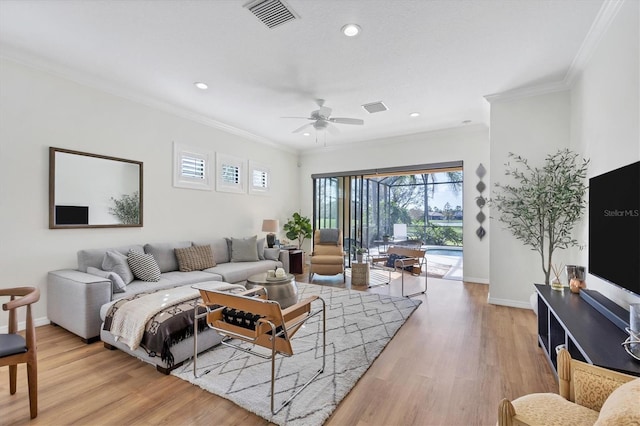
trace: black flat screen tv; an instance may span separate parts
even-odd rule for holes
[[[589,182],[589,230],[588,265],[589,273],[634,293],[640,295],[640,161],[591,178]]]

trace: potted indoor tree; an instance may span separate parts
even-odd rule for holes
[[[585,194],[586,190],[585,179],[589,160],[584,159],[578,160],[578,155],[567,149],[563,149],[546,157],[544,165],[540,168],[529,166],[527,159],[509,152],[509,157],[516,165],[506,164],[505,174],[512,177],[513,183],[505,184],[495,183],[498,191],[491,201],[499,213],[498,220],[504,223],[514,236],[540,254],[542,267],[545,277],[545,284],[549,284],[550,274],[553,268],[552,257],[556,249],[563,249],[579,244],[572,234],[573,227],[581,217],[586,206]]]
[[[310,219],[306,217],[302,216],[297,212],[294,212],[291,219],[283,226],[284,231],[287,238],[298,241],[298,248],[301,249],[304,242],[306,238],[311,238],[313,229],[312,228]]]

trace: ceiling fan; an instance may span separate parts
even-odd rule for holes
[[[331,124],[341,124],[362,125],[365,123],[362,119],[338,117],[331,117],[332,109],[324,106],[325,100],[323,99],[317,99],[316,104],[318,105],[319,109],[312,111],[309,117],[281,117],[284,118],[293,118],[311,120],[313,121],[302,126],[294,130],[292,133],[297,133],[301,132],[309,127],[313,127],[317,130],[327,130],[332,133],[337,133],[338,129]]]

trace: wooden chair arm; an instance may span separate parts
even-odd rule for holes
[[[319,298],[316,294],[300,301],[295,304],[288,307],[282,310],[282,314],[285,321],[288,321],[288,318],[300,316],[300,312],[304,311],[309,312],[311,303]]]
[[[38,288],[30,287],[19,287],[21,288],[5,289],[0,289],[0,296],[23,296],[18,299],[14,299],[2,305],[4,311],[6,311],[15,309],[19,307],[29,305],[38,301],[40,297],[40,291]]]
[[[515,409],[511,403],[508,399],[502,399],[499,405],[498,416],[498,426],[513,426],[513,418],[516,414]]]

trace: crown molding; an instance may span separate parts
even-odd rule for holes
[[[102,78],[94,77],[50,61],[25,54],[4,45],[0,45],[0,58],[70,81],[75,83],[155,109],[222,131],[290,153],[297,153],[297,151],[288,147],[252,133],[221,122],[191,110],[173,105],[153,97],[140,94],[132,90],[127,90],[116,83]]]
[[[484,97],[489,103],[500,101],[512,100],[534,96],[543,95],[566,90],[570,90],[577,75],[582,71],[611,25],[622,6],[625,0],[605,0],[597,15],[562,81],[546,83],[538,85],[523,87],[494,94],[485,95]]]
[[[583,70],[585,66],[595,51],[600,42],[610,27],[622,6],[625,0],[605,0],[585,38],[581,46],[573,60],[563,80],[566,85],[570,87],[579,73]]]
[[[528,86],[494,94],[486,95],[483,97],[490,103],[498,101],[502,101],[526,98],[526,97],[543,95],[563,91],[571,89],[563,80],[559,82],[553,82],[532,86]]]
[[[339,152],[348,149],[361,149],[365,151],[374,147],[394,146],[400,143],[409,143],[418,141],[422,141],[434,138],[451,135],[459,135],[482,132],[486,132],[489,128],[486,123],[473,123],[473,124],[443,128],[418,132],[366,140],[361,140],[354,142],[310,148],[299,152],[300,157],[308,157],[321,152]]]

